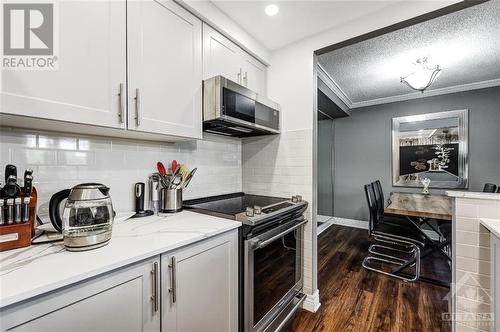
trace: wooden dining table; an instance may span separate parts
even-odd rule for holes
[[[452,222],[452,198],[442,195],[429,195],[417,193],[411,193],[395,192],[390,194],[389,204],[384,210],[384,214],[397,215],[405,218],[426,240],[425,248],[420,257],[422,259],[428,256],[434,252],[438,252],[451,262],[451,256],[443,249],[451,244],[451,239],[448,237],[437,241],[432,239],[424,230],[422,226],[425,224],[439,235],[440,233],[430,221],[432,218],[441,222]],[[446,283],[432,278],[420,277],[420,280],[439,285],[446,286],[450,286]],[[401,272],[406,268],[415,262],[411,261],[392,271],[395,273]]]
[[[451,197],[443,195],[428,195],[417,193],[413,193],[393,192],[390,197],[390,204],[384,209],[384,213],[405,216],[436,219],[446,221],[452,221],[452,201]]]

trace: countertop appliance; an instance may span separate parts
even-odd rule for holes
[[[261,95],[245,87],[222,76],[216,76],[203,82],[203,130],[207,132],[228,136],[239,137],[244,137],[275,134],[280,134],[280,105]]]
[[[303,228],[307,221],[303,215],[309,204],[299,196],[294,196],[290,199],[255,195],[247,195],[243,193],[230,194],[185,201],[183,207],[197,212],[240,221],[242,222],[239,238],[240,272],[239,280],[240,284],[240,330],[247,332],[281,330],[293,316],[306,297],[302,292],[302,268],[303,264],[302,247],[302,238]]]
[[[72,251],[81,251],[93,249],[103,246],[109,242],[111,237],[114,214],[112,203],[109,194],[109,188],[102,184],[94,183],[84,183],[76,186],[71,189],[65,189],[53,195],[50,200],[49,205],[49,213],[50,219],[55,229],[63,233],[64,244],[67,250]],[[64,208],[62,219],[60,212],[60,203],[67,198]]]

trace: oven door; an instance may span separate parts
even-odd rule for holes
[[[245,331],[263,331],[269,324],[289,303],[302,289],[302,240],[303,226],[307,221],[301,216],[293,218],[259,234],[244,240],[245,265],[246,269],[244,275],[244,317]]]

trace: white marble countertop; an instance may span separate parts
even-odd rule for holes
[[[446,195],[451,197],[464,198],[478,199],[495,200],[500,200],[500,193],[487,193],[479,192],[459,191],[446,191]]]
[[[192,212],[185,211],[163,217],[155,216],[125,220],[114,224],[111,242],[106,246],[93,250],[81,252],[70,252],[65,250],[61,242],[48,244],[33,245],[29,247],[7,251],[0,253],[0,308],[25,300],[30,298],[83,280],[154,256],[213,236],[239,227],[242,223]]]
[[[492,219],[488,219],[482,218],[484,219],[480,219],[480,223],[485,227],[492,233],[497,237],[500,238],[500,220]]]

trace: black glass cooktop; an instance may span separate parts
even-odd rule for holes
[[[234,194],[224,195],[192,200],[184,201],[183,206],[187,208],[204,210],[230,216],[234,216],[237,214],[245,211],[247,207],[252,207],[257,206],[264,207],[281,202],[287,201],[289,199],[255,195],[249,195],[242,193],[236,193]]]

